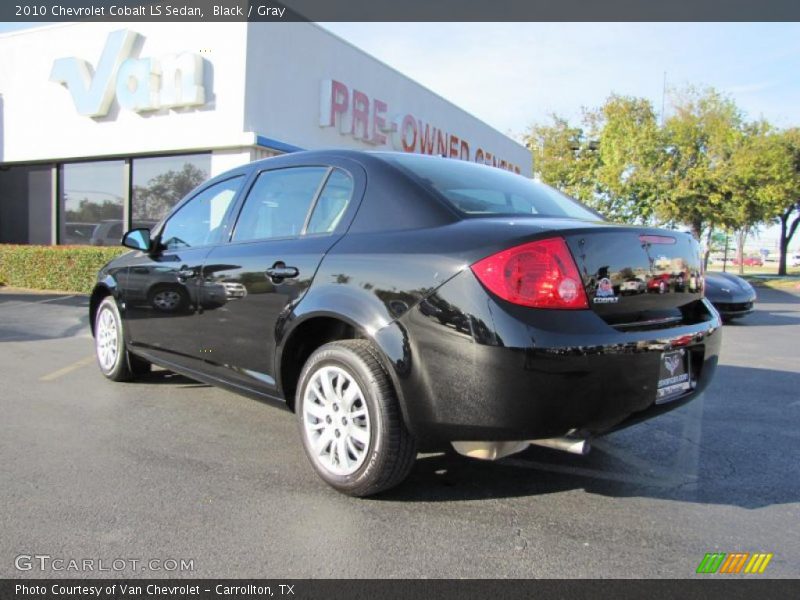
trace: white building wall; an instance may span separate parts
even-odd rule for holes
[[[254,150],[251,148],[238,148],[226,150],[217,150],[211,153],[211,177],[214,177],[240,165],[249,163],[254,159],[253,154]]]
[[[326,80],[336,80],[346,85],[352,97],[354,89],[363,92],[371,101],[380,100],[387,105],[385,113],[387,120],[402,118],[408,114],[467,142],[473,161],[479,147],[490,155],[517,165],[523,173],[530,175],[532,168],[530,152],[521,145],[424,87],[313,23],[249,23],[247,29],[247,48],[246,99],[244,129],[274,139],[307,148],[346,147],[358,149],[402,149],[389,136],[384,144],[367,143],[351,135],[348,121],[344,123],[344,134],[339,119],[334,127],[320,126],[320,114],[325,111],[325,101],[321,102],[321,90]],[[498,98],[502,98],[502,90],[497,90]],[[345,115],[345,122],[352,115]]]

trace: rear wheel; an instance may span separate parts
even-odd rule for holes
[[[129,353],[125,347],[122,322],[116,302],[112,296],[106,296],[99,305],[95,318],[95,347],[98,366],[105,377],[114,381],[128,381],[149,372],[151,367],[150,363]]]
[[[403,421],[397,398],[390,379],[377,358],[377,350],[367,340],[347,340],[326,344],[311,354],[301,373],[295,405],[304,448],[314,468],[323,480],[342,493],[354,496],[369,496],[396,486],[406,478],[416,458],[416,443]]]

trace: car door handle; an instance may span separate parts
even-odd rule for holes
[[[278,283],[287,278],[293,278],[299,276],[299,270],[295,267],[287,266],[282,262],[276,262],[274,265],[266,270],[267,276],[271,278],[274,283]]]

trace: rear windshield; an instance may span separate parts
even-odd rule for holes
[[[454,159],[449,159],[411,154],[382,154],[383,158],[396,166],[426,187],[435,191],[458,211],[470,216],[495,215],[520,215],[569,218],[594,221],[602,220],[599,214],[593,212],[576,201],[548,186],[501,169]]]

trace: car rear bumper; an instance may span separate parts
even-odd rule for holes
[[[409,360],[398,378],[407,419],[411,428],[425,446],[454,441],[529,440],[563,435],[574,428],[592,436],[666,412],[695,398],[709,384],[717,365],[721,336],[721,320],[706,300],[697,302],[693,322],[666,329],[622,332],[608,325],[592,311],[534,311],[499,303],[486,294],[479,295],[468,277],[458,277],[438,290],[439,302],[446,301],[450,313],[461,315],[443,323],[416,307],[401,318],[398,325],[404,330]],[[694,382],[691,390],[666,404],[656,404],[656,389],[664,352],[679,348],[688,352]]]

